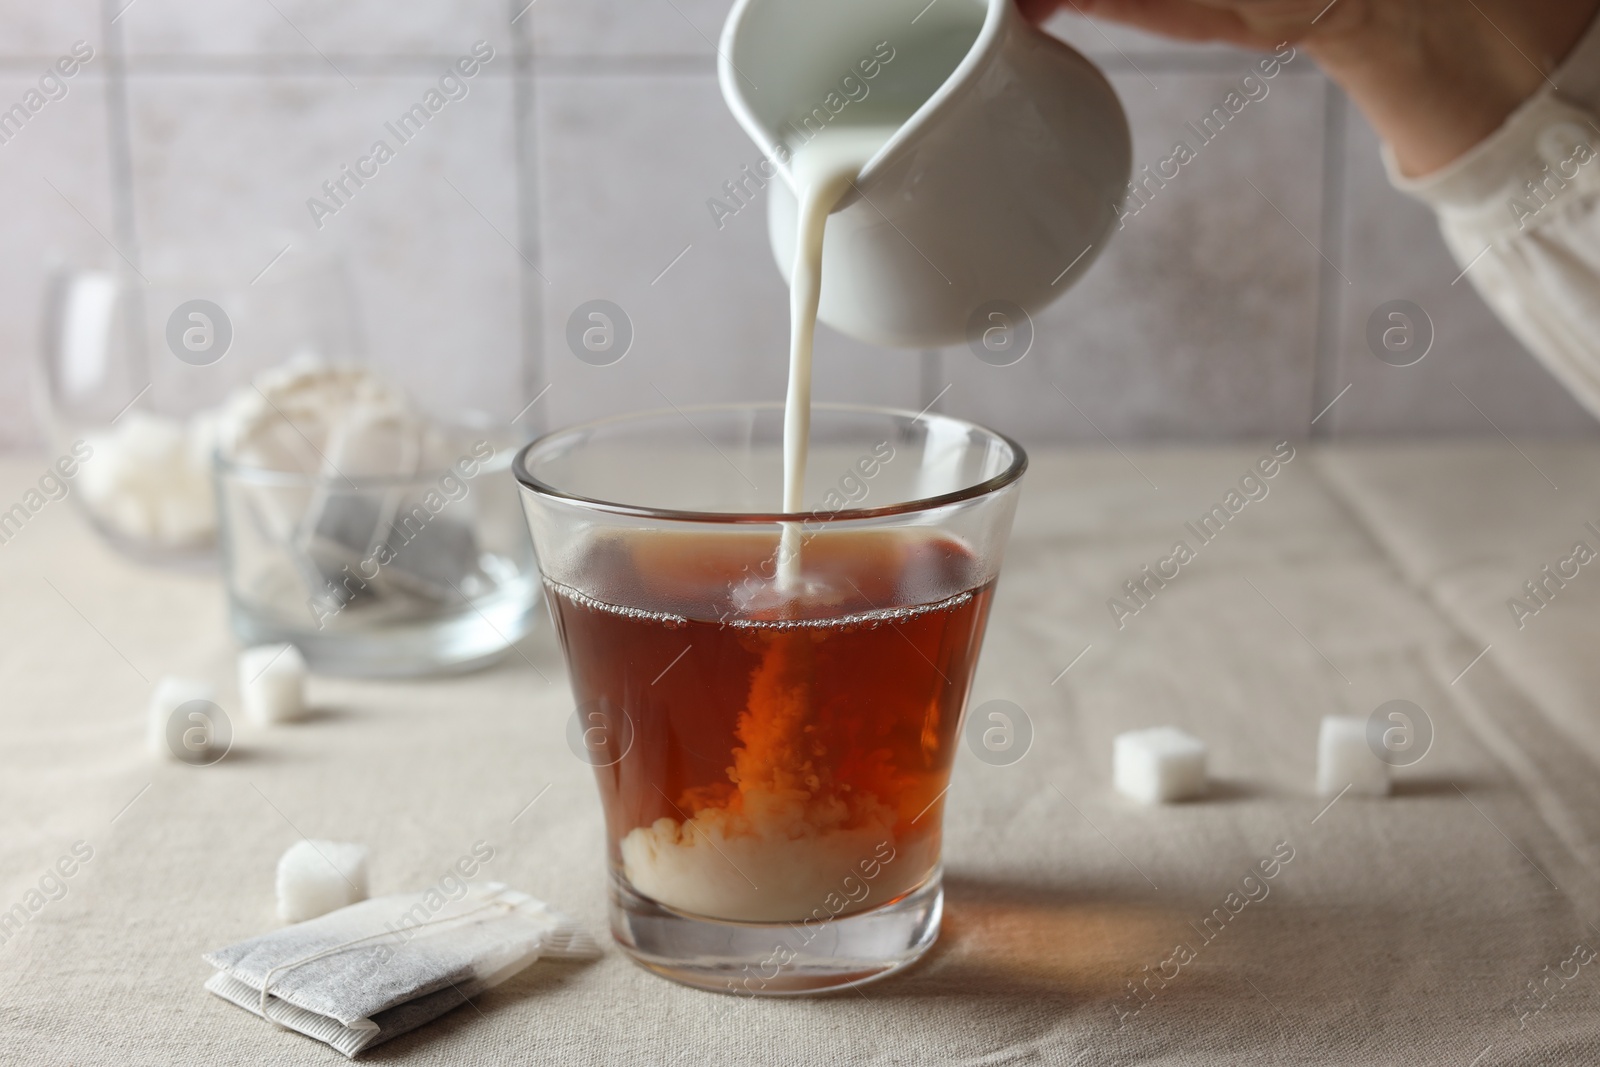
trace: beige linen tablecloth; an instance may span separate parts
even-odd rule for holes
[[[1025,759],[1001,768],[961,753],[947,807],[947,917],[939,946],[906,975],[827,998],[746,1003],[678,987],[634,967],[612,946],[593,964],[542,963],[427,1028],[370,1053],[376,1063],[848,1064],[1600,1064],[1600,838],[1600,562],[1583,567],[1518,628],[1506,601],[1584,540],[1599,551],[1600,448],[1468,445],[1300,453],[1119,630],[1106,602],[1183,538],[1269,448],[1035,456],[972,700],[1009,699],[1026,710],[1037,735]],[[0,551],[0,909],[29,898],[61,857],[93,850],[21,931],[0,944],[0,1063],[289,1065],[340,1062],[337,1054],[204,993],[201,953],[273,927],[273,870],[280,852],[303,835],[369,843],[374,893],[428,886],[482,840],[495,850],[483,873],[531,892],[605,932],[602,823],[591,774],[562,740],[571,704],[548,627],[500,667],[465,677],[386,684],[313,678],[314,720],[265,732],[240,725],[233,753],[207,769],[154,761],[143,750],[143,708],[152,682],[167,672],[210,677],[230,707],[234,652],[216,579],[146,570],[110,554],[63,501],[49,505]],[[1326,713],[1365,716],[1389,699],[1413,700],[1432,720],[1433,746],[1384,799],[1320,799],[1311,789],[1318,721]],[[1145,810],[1110,792],[1108,750],[1117,731],[1169,722],[1209,742],[1214,783],[1207,801]],[[1263,897],[1231,912],[1229,895],[1260,860],[1288,854]],[[44,470],[44,458],[0,463],[0,510],[19,497]],[[1220,907],[1229,917],[1207,941],[1203,920]]]

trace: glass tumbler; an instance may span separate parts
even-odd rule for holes
[[[783,482],[783,407],[773,404],[696,407],[612,418],[553,433],[523,449],[513,466],[577,704],[566,734],[573,751],[595,767],[607,828],[613,934],[639,964],[688,985],[743,995],[799,994],[844,987],[887,975],[921,956],[937,937],[942,904],[940,853],[943,807],[963,714],[1027,458],[1016,441],[958,418],[854,406],[814,405],[802,513],[774,513]]]
[[[114,547],[144,562],[183,566],[214,566],[217,515],[210,482],[211,416],[228,396],[262,372],[300,353],[343,364],[359,362],[360,317],[347,272],[338,259],[290,261],[260,275],[202,270],[198,259],[182,271],[77,269],[58,272],[47,289],[41,333],[39,413],[57,456],[79,443],[92,454],[72,495],[93,527]]]

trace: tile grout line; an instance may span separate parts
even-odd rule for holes
[[[1323,143],[1320,242],[1337,261],[1346,259],[1347,189],[1345,179],[1347,160],[1348,103],[1341,90],[1331,81],[1326,81],[1322,128]],[[1319,263],[1315,292],[1315,323],[1310,411],[1328,412],[1330,393],[1337,389],[1341,358],[1340,345],[1342,321],[1349,297],[1346,286],[1337,285],[1329,264]],[[1333,437],[1333,423],[1322,425],[1306,424],[1307,436],[1314,440]]]
[[[513,27],[513,137],[516,165],[515,179],[519,245],[526,259],[536,262],[540,260],[542,227],[538,157],[536,75],[531,29]],[[526,262],[520,268],[520,387],[523,396],[541,395],[550,385],[544,350],[545,282],[532,276]],[[515,16],[520,0],[506,0],[506,17]],[[528,27],[540,16],[537,10],[527,13]],[[535,428],[549,423],[536,416],[532,423]]]
[[[111,20],[118,6],[114,0],[101,0],[101,30],[107,65],[105,80],[107,119],[107,146],[111,185],[112,231],[136,266],[142,259],[136,222],[131,142],[131,122],[125,52],[121,27]]]
[[[323,74],[334,78],[321,59],[294,52],[250,51],[204,53],[152,52],[129,54],[124,50],[121,59],[131,76],[150,74],[285,75]],[[539,55],[513,30],[512,50],[549,73],[572,76],[642,73],[650,74],[687,73],[716,77],[716,55],[708,54],[642,52],[613,54],[581,53]],[[328,56],[358,73],[381,76],[426,73],[457,58],[457,53],[417,51],[363,52],[328,51]],[[1219,75],[1234,73],[1243,55],[1176,51],[1128,53],[1149,69],[1171,74]],[[55,54],[0,54],[0,73],[31,73],[56,59]],[[1121,54],[1092,51],[1085,54],[1107,73],[1129,74],[1135,71]],[[1317,77],[1317,73],[1310,67],[1300,69],[1286,68],[1282,73],[1295,78]],[[510,77],[491,68],[483,72],[488,77]],[[102,7],[124,8],[113,0]],[[515,12],[514,0],[509,0],[506,11]],[[106,10],[101,19],[108,20],[113,12]]]
[[[100,7],[100,26],[107,67],[104,88],[106,103],[108,173],[112,230],[129,264],[137,274],[143,261],[139,237],[131,136],[132,123],[123,29],[116,19],[125,8],[118,0],[102,0]],[[129,303],[128,315],[131,335],[130,354],[135,364],[134,379],[152,381],[150,358],[145,342],[144,304],[135,299]]]
[[[274,77],[297,78],[322,77],[336,80],[339,76],[319,57],[264,53],[205,53],[183,54],[142,53],[123,56],[129,77]],[[403,77],[435,75],[459,58],[459,54],[328,54],[349,72],[370,77]],[[481,69],[473,78],[504,81],[515,76],[510,71],[490,65]],[[37,66],[0,57],[0,73],[25,73]]]

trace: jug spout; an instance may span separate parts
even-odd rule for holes
[[[819,319],[857,339],[893,346],[925,347],[961,343],[990,306],[1009,305],[1032,314],[1064,291],[1095,259],[1117,221],[1131,170],[1130,135],[1122,108],[1105,77],[1080,54],[1026,22],[1009,0],[738,0],[723,32],[719,72],[724,97],[742,127],[773,160],[784,179],[769,186],[769,231],[779,268],[787,280],[794,254],[797,207],[788,161],[792,153],[830,126],[877,126],[885,131],[884,143],[828,221]]]

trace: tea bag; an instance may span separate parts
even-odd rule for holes
[[[381,505],[339,513],[330,507],[322,518],[345,517],[370,536],[369,555],[382,565],[377,585],[389,595],[401,594],[435,604],[457,603],[482,576],[477,535],[468,508],[453,514],[449,508],[456,490],[465,495],[464,483],[457,480],[448,485],[436,477],[427,484],[383,495]],[[351,451],[360,449],[365,459],[357,468],[363,473],[385,472],[380,464],[388,462],[398,474],[449,471],[467,447],[464,442],[452,442],[445,429],[414,418],[409,422],[356,409],[342,422],[336,448],[345,464]],[[330,444],[329,460],[333,460],[336,445]]]
[[[320,471],[324,481],[313,494],[292,545],[297,565],[312,596],[328,596],[333,589],[341,601],[347,596],[382,595],[382,582],[375,582],[370,562],[379,546],[384,543],[404,491],[383,482],[415,476],[420,462],[422,425],[404,409],[358,397],[330,413]]]
[[[224,411],[219,437],[224,453],[241,465],[318,476],[316,487],[263,485],[244,489],[244,503],[265,540],[283,546],[294,571],[292,580],[303,589],[320,620],[350,609],[370,617],[398,618],[460,599],[457,591],[480,584],[478,537],[468,515],[442,515],[444,496],[406,483],[429,471],[450,469],[447,434],[416,411],[399,391],[364,369],[329,365],[305,353],[259,376],[251,387],[237,391]]]
[[[384,572],[391,584],[412,596],[436,603],[459,603],[463,596],[471,596],[484,584],[482,571],[479,565],[480,551],[475,528],[468,522],[446,514],[433,516],[422,503],[409,503],[391,526],[387,545],[390,560]],[[426,524],[418,523],[421,517],[428,517]]]
[[[421,1026],[520,972],[540,957],[585,958],[599,955],[596,943],[569,918],[532,897],[497,883],[472,883],[458,900],[450,901],[437,889],[372,899],[206,954],[203,958],[218,970],[205,984],[207,990],[278,1025],[310,1036],[351,1057],[370,1047]]]
[[[249,384],[236,389],[216,413],[216,445],[225,458],[241,468],[304,475],[318,474],[324,462],[332,425],[358,398],[399,409],[404,400],[363,369],[328,365],[311,352],[300,352],[284,363],[261,373]],[[269,479],[240,487],[243,502],[263,539],[276,544],[290,541],[300,529],[310,503],[311,489],[291,479],[279,484]]]

